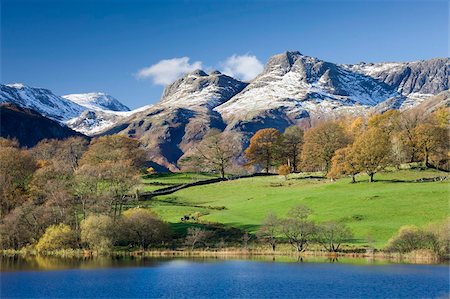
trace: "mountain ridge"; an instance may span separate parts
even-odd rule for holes
[[[165,87],[159,102],[151,106],[131,111],[112,111],[106,112],[99,106],[84,111],[78,116],[66,122],[69,126],[91,135],[120,134],[139,139],[148,150],[150,159],[173,170],[178,170],[178,161],[212,128],[241,134],[244,145],[257,130],[270,127],[276,128],[282,131],[289,125],[310,126],[313,120],[344,115],[362,115],[394,109],[406,110],[421,105],[431,110],[443,103],[448,103],[448,95],[450,72],[450,58],[439,58],[409,62],[364,63],[354,64],[337,64],[302,54],[298,51],[287,51],[270,57],[261,74],[249,82],[244,82],[223,74],[218,71],[206,72],[202,70],[196,70],[186,74]]]

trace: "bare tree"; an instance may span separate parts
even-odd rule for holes
[[[234,159],[238,156],[241,151],[241,145],[239,140],[239,136],[230,132],[221,132],[216,129],[211,129],[205,136],[201,142],[196,146],[192,154],[184,158],[185,163],[191,161],[205,171],[214,171],[219,172],[222,178],[225,178],[226,172],[231,165]]]
[[[257,232],[256,235],[258,239],[262,242],[267,243],[271,246],[273,252],[274,251],[276,250],[276,245],[278,241],[277,236],[279,232],[280,221],[275,214],[271,213],[269,213],[264,220],[261,227],[260,228]]]
[[[310,241],[312,241],[315,236],[316,230],[315,224],[307,219],[311,213],[310,209],[302,205],[300,205],[291,209],[288,213],[288,218],[281,221],[281,231],[285,236],[288,240],[291,245],[299,252],[304,251]]]
[[[213,233],[212,231],[204,230],[200,228],[196,227],[194,228],[188,228],[187,233],[187,235],[185,239],[185,244],[191,247],[191,251],[192,250],[194,249],[196,245],[201,244],[204,246],[206,246],[208,240],[212,237]]]
[[[316,240],[329,252],[337,252],[341,244],[342,243],[351,239],[352,235],[350,229],[343,224],[330,221],[332,222],[327,222],[320,224],[317,231],[317,235]]]

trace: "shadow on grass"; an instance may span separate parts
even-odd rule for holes
[[[186,237],[189,228],[200,228],[204,230],[212,231],[213,235],[210,240],[211,242],[223,240],[227,242],[237,242],[241,241],[242,237],[246,232],[241,228],[237,228],[232,226],[219,223],[206,223],[190,222],[185,222],[169,223],[172,230],[175,238],[182,238]]]

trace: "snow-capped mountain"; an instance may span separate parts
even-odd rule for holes
[[[323,61],[313,57],[303,55],[298,52],[286,52],[272,57],[267,64],[263,72],[258,76],[240,93],[224,104],[216,108],[228,125],[227,129],[240,131],[251,134],[260,127],[266,127],[268,123],[273,123],[273,127],[283,129],[288,125],[295,123],[310,116],[318,117],[323,114],[338,113],[359,113],[368,107],[373,106],[389,99],[402,97],[394,88],[369,76],[351,71],[339,65]]]
[[[44,116],[57,121],[68,126],[73,129],[87,135],[93,135],[112,126],[121,120],[143,109],[147,109],[151,106],[146,106],[135,111],[130,111],[130,109],[111,96],[102,93],[73,94],[60,97],[54,94],[48,89],[29,87],[23,84],[14,84],[0,85],[0,103],[12,103],[24,108],[29,108],[39,113]]]
[[[173,170],[177,169],[176,164],[179,158],[196,142],[202,139],[209,129],[216,128],[223,130],[226,126],[220,115],[213,109],[240,92],[247,84],[216,71],[207,74],[203,71],[197,70],[187,74],[166,87],[159,103],[144,111],[135,114],[119,123],[111,129],[103,133],[106,134],[121,133],[135,138],[139,138],[149,151],[150,157],[156,162]]]
[[[25,85],[16,83],[17,84],[8,84],[6,85],[0,84],[0,103],[12,103],[25,108],[29,108],[49,118],[60,122],[64,122],[81,114],[86,108],[76,103],[53,94],[49,89],[29,87]]]
[[[148,150],[150,159],[175,171],[178,167],[178,161],[212,128],[242,133],[244,143],[259,129],[273,127],[282,131],[288,126],[295,124],[309,126],[312,120],[348,114],[360,115],[392,109],[410,109],[423,106],[423,111],[429,112],[449,102],[450,58],[440,58],[417,62],[361,63],[352,65],[331,63],[293,51],[276,55],[270,58],[262,73],[248,84],[215,71],[208,74],[200,70],[189,73],[166,87],[159,103],[132,111],[112,97],[101,93],[75,94],[59,97],[45,89],[32,88],[17,84],[1,85],[0,102],[11,102],[23,107],[31,108],[51,118],[65,123],[72,128],[88,135],[122,134],[139,139]]]
[[[96,92],[96,93],[72,94],[61,96],[64,98],[87,108],[91,110],[97,110],[118,111],[130,111],[130,109],[126,106],[113,97],[104,93],[100,93]]]
[[[405,109],[412,108],[430,97],[450,88],[450,58],[434,58],[436,59],[400,63],[396,62],[378,63],[363,63],[351,65],[342,66],[352,71],[364,74],[383,82],[392,87],[400,94],[406,97],[405,101],[401,105],[400,109]]]
[[[136,113],[149,109],[153,105],[148,105],[129,111],[114,111],[96,108],[94,109],[88,109],[84,111],[78,116],[67,121],[66,123],[69,127],[86,135],[91,136],[95,135],[111,127],[130,116]]]
[[[342,65],[328,62],[293,51],[275,55],[268,62],[263,72],[248,84],[216,72],[208,73],[198,70],[187,75],[166,87],[159,103],[149,109],[120,122],[104,134],[120,133],[140,139],[149,150],[154,161],[172,169],[176,169],[178,160],[211,128],[215,128],[243,133],[244,143],[259,129],[273,127],[283,131],[289,125],[298,124],[308,126],[312,119],[331,117],[344,114],[364,114],[391,109],[409,109],[421,104],[431,96],[448,89],[449,62],[448,58],[408,63],[393,63]]]

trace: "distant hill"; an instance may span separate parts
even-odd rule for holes
[[[11,103],[2,103],[0,106],[0,136],[6,138],[13,138],[17,139],[21,146],[31,147],[35,145],[40,141],[44,139],[63,139],[74,136],[88,137],[42,115],[31,109],[21,107]]]

